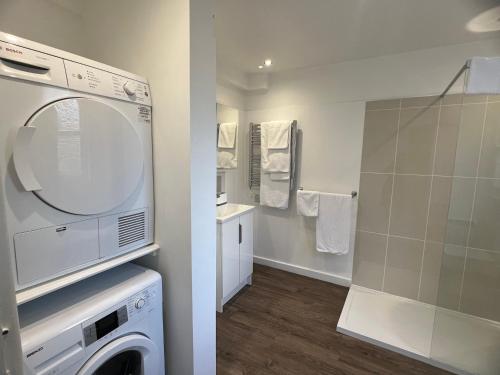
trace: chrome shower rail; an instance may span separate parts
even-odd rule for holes
[[[457,73],[452,80],[441,94],[441,95],[438,97],[443,98],[455,83],[461,76],[464,72],[470,68],[470,64],[471,62],[472,61],[468,60],[467,61]]]

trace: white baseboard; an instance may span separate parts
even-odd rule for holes
[[[343,286],[349,287],[351,284],[351,279],[344,276],[341,276],[321,271],[316,270],[309,268],[288,263],[254,255],[254,263],[263,265],[297,274],[324,281]]]

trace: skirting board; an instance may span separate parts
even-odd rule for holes
[[[316,270],[309,268],[288,263],[254,255],[254,263],[263,265],[297,274],[324,281],[343,286],[349,287],[351,284],[351,279],[346,277],[333,274],[321,271]]]

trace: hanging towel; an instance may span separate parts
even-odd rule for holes
[[[335,254],[345,254],[349,252],[353,243],[355,227],[356,207],[357,207],[356,200],[349,195],[345,195],[325,193],[320,193],[318,216],[316,220],[316,241],[317,251]]]
[[[237,168],[237,160],[238,146],[237,141],[238,127],[236,123],[222,123],[219,128],[217,158],[217,169],[233,169]],[[232,144],[232,147],[227,148],[224,146]],[[230,140],[232,137],[232,143]]]
[[[271,122],[263,122],[261,125],[261,169],[265,172],[269,173],[276,172],[289,172],[291,159],[290,152],[291,121],[273,121]]]
[[[312,191],[298,190],[297,193],[297,211],[299,215],[311,217],[317,217],[319,209],[319,203],[320,193],[316,191]]]
[[[231,149],[235,148],[237,129],[237,123],[222,123],[219,128],[218,144],[218,148]]]
[[[265,122],[261,125],[264,125],[266,129],[267,145],[267,149],[287,149],[289,146],[289,136],[291,121],[273,121],[271,122]]]
[[[265,206],[282,209],[287,209],[289,203],[290,185],[289,174],[284,174],[288,176],[288,178],[284,180],[274,180],[271,178],[272,174],[261,171],[260,198],[260,205]]]

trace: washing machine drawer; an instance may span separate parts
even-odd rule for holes
[[[52,227],[16,234],[14,238],[18,282],[21,286],[59,274],[65,270],[99,259],[98,223],[98,219],[94,219]]]

